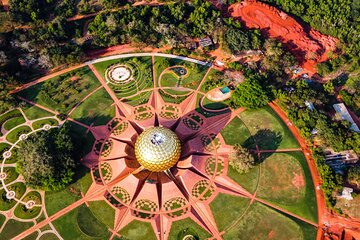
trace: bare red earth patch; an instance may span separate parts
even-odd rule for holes
[[[275,235],[275,231],[273,230],[271,230],[268,235],[268,239],[273,239],[274,235]]]
[[[296,187],[298,191],[303,187],[305,186],[305,182],[303,174],[299,173],[298,175],[296,172],[293,172],[294,176],[292,180],[292,184]]]
[[[234,4],[229,7],[229,12],[231,16],[245,23],[246,26],[250,28],[260,28],[262,32],[274,38],[276,38],[286,45],[289,49],[296,57],[302,67],[313,75],[316,71],[314,66],[318,63],[327,60],[328,53],[336,49],[337,39],[330,36],[323,35],[319,32],[312,29],[306,29],[299,23],[285,13],[269,5],[252,0],[248,0]]]

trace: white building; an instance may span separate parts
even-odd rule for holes
[[[351,123],[350,129],[356,132],[360,132],[360,130],[356,123],[354,121],[347,109],[345,105],[342,103],[337,103],[339,104],[334,104],[333,107],[337,113],[338,113],[342,120],[345,120]]]
[[[347,200],[353,200],[353,198],[351,194],[353,191],[353,189],[352,188],[344,187],[342,192],[340,196],[338,197],[343,198]]]

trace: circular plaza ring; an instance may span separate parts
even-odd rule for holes
[[[105,74],[106,78],[106,80],[113,84],[120,85],[126,84],[134,80],[133,73],[134,75],[133,70],[130,66],[123,64],[117,64],[112,66],[107,69]]]
[[[13,191],[8,191],[6,194],[6,198],[10,200],[15,198],[15,192]]]
[[[7,175],[5,172],[1,172],[3,173],[0,173],[0,180],[2,180],[6,179]]]
[[[10,157],[11,157],[12,154],[11,151],[5,151],[3,154],[3,158],[6,159]]]
[[[51,126],[52,125],[46,124],[43,126],[43,129],[47,131],[50,130]]]
[[[21,134],[19,138],[19,140],[26,140],[28,136],[27,134]]]
[[[35,201],[31,200],[27,202],[26,201],[25,207],[28,209],[32,209],[35,205]]]

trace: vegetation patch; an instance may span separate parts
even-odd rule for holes
[[[89,202],[89,208],[96,218],[100,220],[103,223],[109,228],[113,228],[114,227],[115,211],[109,204],[104,201],[91,201],[93,202]]]
[[[22,126],[18,127],[9,132],[6,138],[9,142],[14,143],[18,140],[19,140],[19,138],[22,134],[26,134],[32,131],[30,127],[26,126]]]
[[[47,233],[43,235],[38,239],[41,240],[58,240],[58,238],[55,234],[49,233]]]
[[[215,199],[211,202],[210,207],[215,219],[218,228],[220,232],[231,226],[234,222],[244,214],[251,200],[248,199],[220,193]]]
[[[122,98],[131,96],[137,94],[137,92],[153,87],[152,71],[151,57],[132,57],[134,58],[117,59],[101,62],[94,64],[94,65],[97,70],[103,77],[105,79],[106,70],[110,67],[114,65],[122,64],[132,70],[131,71],[132,76],[130,77],[133,79],[124,83],[113,84],[114,80],[109,83],[109,87],[114,91],[118,98]]]
[[[30,104],[23,102],[22,105],[23,105],[22,108],[26,116],[29,120],[33,120],[45,117],[49,117],[54,115],[53,114],[36,106],[34,106]]]
[[[15,168],[13,167],[4,167],[3,170],[4,173],[6,173],[6,178],[4,179],[4,183],[7,184],[8,184],[14,181],[18,178],[19,174],[17,173]]]
[[[55,119],[51,118],[47,119],[44,119],[36,121],[32,123],[32,126],[35,130],[41,128],[45,125],[48,124],[52,126],[56,126],[60,123]]]
[[[56,229],[62,237],[62,238],[67,239],[93,239],[95,238],[89,236],[83,232],[82,231],[79,227],[78,222],[78,217],[79,209],[83,208],[83,206],[79,206],[78,208],[74,209],[66,214],[62,216],[54,221],[53,220],[53,225],[54,225]],[[108,239],[106,237],[106,236],[104,238]]]
[[[260,165],[255,165],[255,166],[245,173],[240,173],[235,170],[235,169],[229,166],[227,174],[230,178],[236,182],[241,186],[251,193],[254,193],[258,185],[258,183],[260,175]]]
[[[28,210],[24,204],[19,204],[15,209],[14,213],[15,215],[16,216],[23,219],[31,219],[36,217],[40,214],[41,210],[41,207],[34,207]],[[36,205],[37,204],[41,204],[41,197],[39,193],[35,191],[31,191],[33,192],[29,192],[22,200],[23,202],[34,201]]]
[[[262,164],[262,168],[259,186],[258,188],[257,195],[261,198],[265,199],[285,209],[316,223],[317,221],[317,212],[315,194],[311,175],[308,168],[306,160],[301,152],[296,152],[292,153],[273,153],[270,157],[266,158]]]
[[[10,130],[21,124],[25,123],[26,120],[25,119],[23,116],[17,116],[19,117],[15,117],[8,120],[3,124],[4,129],[9,131]]]
[[[266,106],[266,107],[256,110],[246,110],[240,114],[241,119],[245,124],[255,139],[256,143],[260,150],[272,150],[284,148],[298,148],[299,146],[296,140],[290,131],[285,124],[270,107]]]
[[[21,112],[17,109],[13,109],[15,110],[8,111],[8,112],[1,115],[0,118],[0,126],[3,126],[5,122],[6,123],[9,120],[13,118],[21,117],[22,116]],[[4,135],[1,132],[0,131],[0,136]]]
[[[138,220],[134,220],[131,222],[122,229],[119,232],[119,234],[127,239],[146,240],[155,240],[157,239],[153,229],[150,223],[146,222],[136,221]]]
[[[211,235],[196,223],[191,219],[189,218],[173,222],[170,231],[169,235],[169,239],[179,240],[183,240],[183,238],[187,235],[192,235],[196,237],[195,239],[206,239],[210,237],[211,237]]]
[[[57,111],[63,114],[67,114],[70,109],[77,103],[96,88],[100,85],[95,76],[92,72],[88,67],[83,67],[50,79],[46,81],[33,86],[24,90],[19,93],[19,95],[27,99],[49,108]]]
[[[17,221],[13,219],[10,219],[0,233],[0,239],[11,239],[22,232],[31,227],[35,224],[31,222],[23,222]]]
[[[78,106],[74,112],[69,116],[72,118],[85,124],[90,126],[91,124],[95,125],[103,125],[109,122],[115,115],[115,109],[113,105],[113,101],[105,89],[102,88],[93,94]]]
[[[242,219],[232,228],[227,231],[223,236],[224,239],[247,239],[251,240],[262,239],[304,239],[303,233],[299,225],[291,219],[278,212],[259,203],[255,202],[250,208]]]
[[[254,141],[249,131],[241,119],[237,117],[235,117],[230,123],[226,125],[226,127],[221,130],[221,134],[226,144],[234,146],[235,144],[239,144],[243,146],[244,147],[255,149],[254,142]]]
[[[108,231],[106,226],[93,215],[89,208],[84,205],[83,205],[79,207],[77,215],[77,223],[81,231],[87,235],[91,237],[101,237],[105,238],[110,236],[110,232]]]

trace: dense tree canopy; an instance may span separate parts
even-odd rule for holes
[[[231,102],[234,106],[238,107],[240,106],[245,107],[251,109],[259,108],[264,106],[269,102],[269,98],[267,95],[266,91],[262,86],[259,81],[260,81],[259,77],[255,76],[251,76],[247,78],[246,77],[245,81],[239,84],[234,91],[231,96]]]
[[[27,185],[33,188],[49,191],[56,191],[62,189],[71,183],[74,175],[75,165],[73,154],[73,144],[68,134],[68,130],[65,126],[60,128],[52,129],[47,132],[41,131],[31,135],[29,137],[23,144],[23,145],[19,150],[17,166],[18,172],[22,174],[25,180]]]
[[[353,166],[349,168],[347,175],[347,179],[350,184],[354,185],[358,188],[360,188],[360,166]]]
[[[334,199],[333,195],[334,191],[336,191],[340,189],[343,183],[343,178],[339,175],[334,173],[330,166],[325,163],[325,159],[324,159],[322,151],[320,148],[316,148],[313,152],[313,156],[322,181],[321,187],[325,194],[325,197],[329,205],[334,205],[336,200]]]
[[[229,165],[234,168],[237,172],[242,173],[248,172],[251,168],[253,168],[255,164],[255,160],[252,154],[245,148],[238,144],[237,143],[234,147],[234,152],[230,155],[229,160]]]

